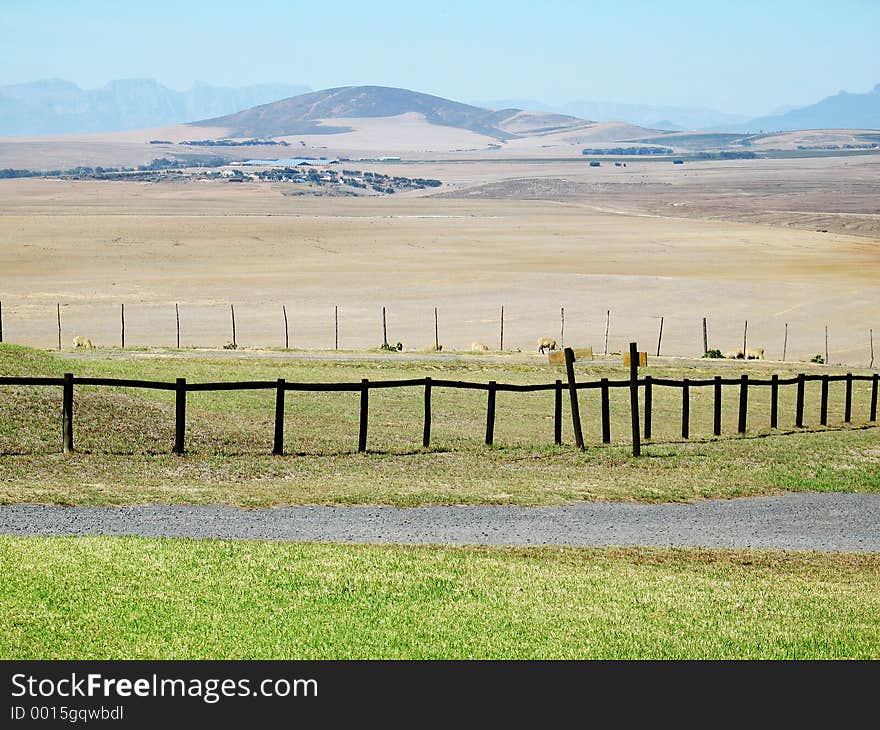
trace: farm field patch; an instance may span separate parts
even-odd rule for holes
[[[654,431],[641,460],[628,455],[629,412],[626,388],[610,391],[611,445],[601,444],[599,391],[580,391],[587,451],[573,449],[569,412],[564,398],[563,446],[553,446],[553,392],[498,394],[494,447],[484,446],[486,393],[437,388],[432,397],[433,429],[430,449],[422,449],[423,388],[372,391],[370,398],[368,453],[357,454],[358,393],[288,393],[285,405],[285,456],[271,456],[274,409],[273,390],[189,393],[187,404],[187,454],[171,455],[174,430],[174,395],[170,392],[76,386],[74,410],[75,453],[61,454],[60,388],[4,386],[0,407],[0,501],[107,505],[153,502],[267,506],[283,504],[548,504],[600,499],[662,501],[769,494],[792,490],[880,492],[880,430],[867,422],[871,384],[858,381],[853,387],[853,424],[842,423],[842,383],[832,383],[829,427],[819,428],[819,382],[807,383],[804,430],[794,427],[794,386],[780,389],[779,430],[769,429],[769,388],[760,388],[749,397],[749,435],[737,436],[737,388],[724,389],[721,440],[712,437],[712,388],[691,389],[691,441],[680,436],[681,390],[654,387]],[[236,380],[351,382],[425,377],[484,382],[545,383],[564,377],[561,369],[544,363],[504,363],[477,355],[453,360],[323,360],[236,356],[177,356],[173,353],[102,353],[74,359],[9,345],[0,347],[0,374],[6,375],[114,377],[169,381],[185,376],[189,382]],[[697,366],[652,366],[644,371],[656,376],[702,378],[746,372],[766,378],[772,372],[820,371],[820,366],[707,362]],[[591,363],[577,365],[578,380],[625,379],[623,366]]]
[[[880,650],[880,559],[875,555],[829,554],[683,549],[522,549],[285,544],[121,538],[0,538],[0,655],[5,659],[494,659],[661,659],[795,659],[879,658]]]

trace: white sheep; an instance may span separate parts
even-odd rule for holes
[[[735,350],[730,350],[724,353],[724,357],[728,359],[744,359],[744,354],[742,349],[733,349]]]
[[[80,336],[75,336],[72,341],[75,348],[93,349],[93,344],[90,339]]]
[[[489,349],[488,345],[484,343],[476,342],[471,343],[471,351],[477,352],[484,351],[488,351]]]
[[[538,351],[540,354],[544,354],[545,350],[554,351],[558,349],[557,343],[554,339],[547,337],[540,337],[537,343]]]
[[[763,360],[765,357],[764,348],[750,348],[745,351],[745,359],[752,359]]]

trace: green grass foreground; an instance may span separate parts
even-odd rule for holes
[[[273,391],[190,393],[187,398],[187,455],[171,455],[174,427],[173,392],[75,386],[75,454],[61,455],[61,388],[0,387],[0,502],[112,505],[150,502],[266,506],[285,504],[553,504],[576,500],[628,500],[661,501],[774,494],[789,491],[880,492],[880,428],[867,426],[870,385],[859,381],[853,389],[853,425],[842,424],[843,383],[832,383],[829,429],[818,428],[819,383],[807,384],[806,431],[794,427],[794,387],[781,389],[779,430],[769,430],[769,388],[754,389],[749,398],[749,435],[737,436],[737,388],[724,389],[722,439],[712,437],[712,388],[691,390],[691,441],[680,438],[681,391],[659,387],[654,390],[654,439],[645,445],[641,460],[630,457],[628,390],[611,391],[611,445],[601,445],[599,390],[580,392],[581,414],[588,447],[584,454],[573,448],[570,417],[565,397],[562,447],[553,446],[553,393],[499,393],[494,448],[484,446],[486,393],[434,388],[432,448],[422,449],[423,389],[375,390],[370,395],[368,454],[357,454],[358,393],[287,393],[285,416],[285,456],[271,457],[274,407]],[[343,382],[424,377],[518,383],[546,383],[565,376],[561,369],[535,357],[535,362],[502,362],[477,355],[454,360],[328,360],[200,353],[106,351],[78,360],[17,346],[0,345],[0,375],[58,376],[69,370],[76,375],[173,381],[179,375],[193,382],[244,380]],[[744,371],[761,377],[820,368],[806,364],[707,363],[696,366],[652,366],[648,371],[658,377],[736,377]],[[591,362],[577,364],[578,379],[626,378],[623,366]]]
[[[4,538],[0,538],[0,659],[81,659],[578,658],[778,658],[880,658],[880,555],[794,553],[682,549],[521,549],[373,546],[123,538]]]

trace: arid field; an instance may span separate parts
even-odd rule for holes
[[[61,304],[63,345],[69,347],[74,336],[90,337],[98,347],[120,343],[120,304],[125,303],[127,347],[175,345],[175,302],[180,306],[181,345],[218,347],[232,340],[229,304],[235,304],[237,344],[241,347],[284,346],[282,304],[288,309],[291,348],[326,349],[334,347],[334,307],[339,306],[339,348],[372,349],[382,343],[381,306],[388,307],[388,340],[414,350],[434,340],[433,308],[438,307],[440,341],[446,349],[469,349],[473,341],[500,348],[500,310],[505,309],[504,348],[531,351],[538,336],[561,337],[560,308],[565,307],[565,343],[603,351],[607,310],[611,310],[608,352],[620,351],[631,339],[655,353],[661,315],[664,319],[662,354],[694,357],[702,353],[702,316],[708,316],[710,346],[724,350],[740,346],[748,319],[748,346],[764,346],[769,359],[782,359],[785,324],[789,324],[787,359],[824,354],[827,324],[831,362],[868,366],[870,328],[880,331],[880,253],[880,155],[854,157],[694,162],[628,161],[627,168],[562,161],[358,163],[365,170],[442,179],[440,191],[357,198],[297,194],[302,185],[205,181],[153,183],[24,179],[0,181],[0,297],[5,341],[44,347],[57,346],[56,302]]]

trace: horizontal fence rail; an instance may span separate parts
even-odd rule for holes
[[[681,437],[690,439],[691,389],[704,387],[713,389],[713,436],[720,436],[723,386],[736,388],[738,392],[738,433],[745,434],[747,429],[749,389],[770,387],[770,428],[778,428],[779,390],[785,386],[796,386],[795,425],[804,428],[805,382],[821,382],[819,425],[827,426],[829,405],[829,383],[845,382],[844,423],[852,423],[853,382],[870,382],[871,388],[868,422],[876,424],[879,374],[859,375],[850,373],[838,375],[802,374],[782,379],[777,374],[765,379],[755,378],[745,374],[737,378],[683,379],[679,380],[649,376],[618,380],[602,379],[595,381],[575,382],[573,370],[568,362],[568,386],[560,378],[552,383],[533,384],[487,383],[439,379],[430,377],[345,383],[291,382],[283,379],[260,381],[230,381],[191,383],[182,377],[170,382],[131,379],[76,377],[69,373],[59,377],[0,376],[0,386],[62,387],[62,450],[70,453],[74,448],[74,385],[175,391],[175,427],[173,453],[185,453],[186,393],[253,390],[268,390],[276,392],[272,454],[284,454],[284,419],[285,395],[286,391],[360,393],[358,452],[367,451],[369,391],[399,388],[422,388],[424,393],[423,447],[430,447],[432,420],[431,400],[433,389],[444,388],[487,391],[485,443],[494,444],[496,412],[496,394],[500,392],[521,393],[553,391],[553,436],[555,444],[562,445],[563,391],[567,388],[570,394],[574,433],[577,447],[584,448],[577,391],[596,389],[600,391],[601,441],[611,443],[609,389],[629,387],[633,420],[634,454],[638,451],[640,437],[650,441],[652,435],[654,390],[659,387],[681,388]],[[642,428],[638,428],[638,397],[643,397]]]

